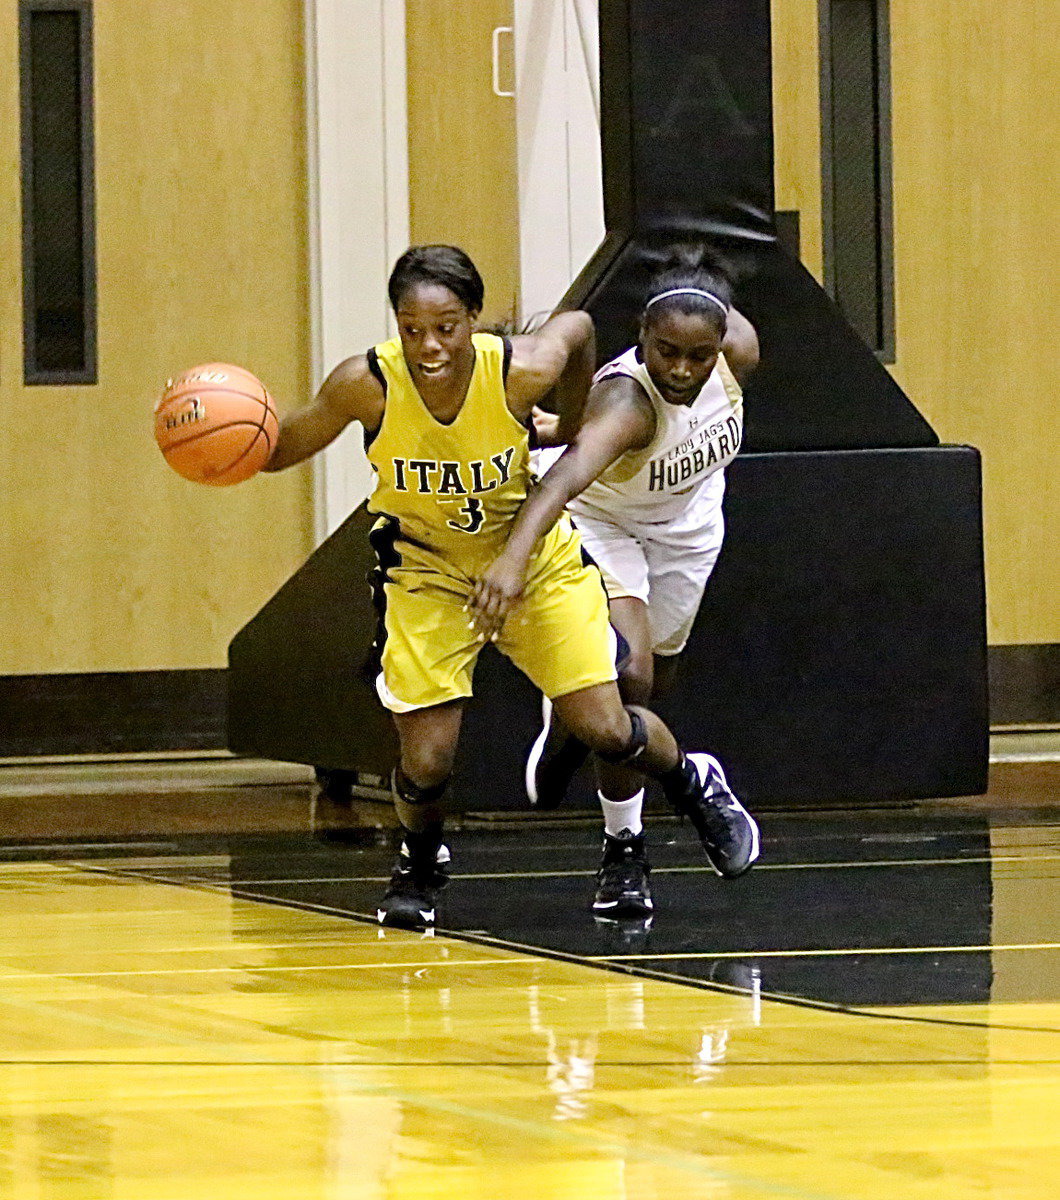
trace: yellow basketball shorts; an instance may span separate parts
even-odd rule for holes
[[[607,599],[598,568],[583,555],[578,536],[565,515],[546,538],[532,563],[524,593],[508,615],[495,644],[549,699],[616,679],[615,638],[608,621]],[[384,706],[394,712],[406,712],[472,696],[472,673],[483,645],[465,610],[471,585],[468,579],[416,563],[415,550],[399,540],[394,545],[402,564],[386,566],[385,555],[380,555],[380,566],[386,568],[375,589],[381,669],[376,679],[376,690]]]

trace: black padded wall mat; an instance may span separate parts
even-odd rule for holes
[[[322,545],[233,640],[229,647],[228,744],[233,751],[319,766],[346,767],[370,774],[387,775],[396,761],[397,736],[364,671],[377,624],[367,577],[375,561],[367,538],[372,523],[363,504]]]
[[[752,455],[737,460],[730,473],[726,505],[727,540],[689,642],[681,682],[661,709],[687,744],[711,747],[731,764],[730,779],[750,797],[780,801],[858,801],[979,794],[987,787],[988,725],[979,455],[966,447],[930,449]]]

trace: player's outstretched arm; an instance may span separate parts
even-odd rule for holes
[[[360,421],[370,432],[376,430],[381,422],[385,398],[382,388],[369,369],[366,356],[360,355],[346,360],[332,371],[311,403],[284,416],[281,421],[276,448],[264,470],[278,471],[300,463],[328,445],[354,420]]]
[[[535,334],[512,337],[512,358],[507,385],[508,405],[518,420],[525,422],[541,399],[548,393],[551,406],[558,415],[557,445],[569,442],[580,422],[595,368],[595,332],[591,317],[581,310],[554,314]]]
[[[473,617],[481,632],[494,637],[510,608],[521,594],[531,556],[540,538],[555,524],[566,505],[624,453],[647,446],[656,432],[654,410],[638,384],[627,377],[617,376],[604,380],[592,387],[581,426],[574,439],[523,504],[516,518],[504,550],[474,585],[470,605]]]

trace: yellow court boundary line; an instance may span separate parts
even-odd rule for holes
[[[296,974],[315,972],[422,969],[435,967],[512,966],[526,961],[526,956],[513,953],[513,957],[507,959],[453,960],[445,958],[421,962],[411,961],[291,965],[261,965],[246,964],[212,967],[190,967],[152,968],[137,970],[120,970],[39,972],[31,970],[13,974],[0,974],[0,981],[54,979],[93,979],[98,978],[201,975],[235,973],[259,974],[263,973]]]

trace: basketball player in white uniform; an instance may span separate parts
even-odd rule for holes
[[[758,342],[753,326],[732,307],[732,285],[724,271],[699,252],[677,252],[654,279],[645,298],[638,344],[600,369],[594,378],[579,431],[565,450],[542,463],[542,483],[523,506],[504,551],[481,581],[473,602],[477,613],[499,622],[519,593],[531,547],[568,506],[585,547],[602,571],[609,597],[611,622],[629,645],[629,656],[621,668],[620,685],[625,702],[645,704],[662,689],[686,643],[723,540],[724,469],[739,450],[743,430],[741,384],[758,363]],[[652,907],[641,819],[643,788],[631,771],[598,763],[598,775],[605,826],[604,852],[593,909],[599,917],[649,916]],[[696,829],[714,867],[727,878],[743,873],[758,856],[758,827],[728,787],[721,765],[708,755],[697,755],[706,782],[720,798],[727,829]],[[527,790],[532,802],[543,808],[558,805],[573,774],[586,756],[585,749],[547,718],[527,764]],[[716,846],[738,846],[738,861],[719,861]],[[537,426],[545,441],[553,430],[543,415]]]

